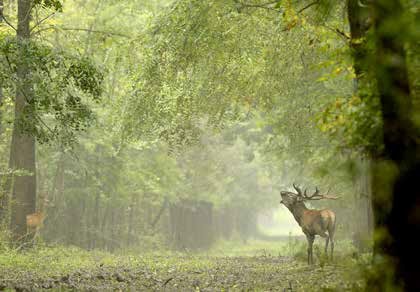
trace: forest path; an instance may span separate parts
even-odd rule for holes
[[[186,255],[180,255],[157,256],[144,258],[133,256],[124,263],[112,263],[100,262],[94,267],[75,269],[69,273],[43,273],[38,270],[12,269],[0,269],[0,291],[36,291],[43,290],[64,291],[68,290],[85,291],[227,291],[358,291],[362,289],[363,281],[354,276],[354,271],[350,267],[331,264],[309,266],[301,260],[297,260],[291,257],[265,255],[255,256],[241,256],[229,257]]]

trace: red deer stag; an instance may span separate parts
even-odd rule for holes
[[[293,186],[297,192],[297,194],[292,192],[286,191],[281,192],[282,201],[280,202],[286,206],[293,215],[295,219],[301,227],[303,232],[306,236],[308,243],[308,264],[313,264],[313,244],[316,234],[326,239],[325,252],[327,255],[327,252],[329,241],[331,241],[331,260],[333,256],[335,225],[336,221],[334,212],[328,209],[316,210],[308,209],[303,202],[310,200],[331,199],[336,199],[338,198],[326,195],[320,195],[317,187],[314,194],[310,196],[306,194],[306,189],[303,193],[301,189],[293,184]],[[326,234],[327,230],[329,234]]]

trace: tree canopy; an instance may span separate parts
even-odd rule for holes
[[[219,237],[231,237],[236,233],[245,241],[251,236],[262,236],[258,226],[258,215],[275,210],[280,190],[290,189],[294,182],[313,190],[317,186],[340,195],[341,199],[327,204],[347,218],[356,213],[358,220],[339,223],[338,233],[345,238],[347,229],[371,238],[375,228],[375,253],[399,258],[401,246],[386,243],[398,234],[389,220],[408,208],[399,196],[405,183],[411,185],[418,163],[419,94],[418,5],[415,1],[342,1],[186,0],[98,1],[21,0],[0,2],[0,224],[12,233],[12,241],[26,244],[33,241],[34,234],[28,236],[26,216],[32,214],[48,214],[42,234],[46,241],[77,245],[84,248],[115,249],[138,245],[170,245],[174,248],[207,248]],[[326,202],[313,203],[314,207],[325,207]],[[400,278],[408,276],[400,269]],[[410,197],[414,203],[417,194]]]

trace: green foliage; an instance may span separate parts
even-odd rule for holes
[[[31,72],[26,82],[33,84],[30,96],[24,96],[29,106],[25,108],[26,111],[19,122],[23,130],[37,137],[39,142],[46,143],[58,140],[63,144],[71,144],[75,138],[75,132],[85,129],[92,122],[93,114],[89,104],[89,97],[98,102],[102,90],[101,85],[104,76],[87,58],[74,56],[64,51],[55,49],[37,42],[25,42],[19,50],[24,56],[18,55],[18,45],[15,39],[7,37],[1,40],[0,49],[2,56],[0,60],[1,71],[0,80],[4,89],[11,88],[20,89],[13,84],[17,81],[16,72],[17,64],[24,65]],[[37,118],[34,122],[33,115]]]
[[[252,108],[261,98],[265,102],[269,99],[268,95],[261,96],[257,94],[263,87],[263,79],[260,86],[250,86],[249,80],[257,76],[261,69],[257,66],[263,61],[258,56],[261,49],[255,39],[237,38],[241,34],[255,35],[255,24],[261,21],[255,16],[249,17],[238,13],[232,3],[193,1],[179,1],[173,6],[173,10],[153,22],[145,36],[143,49],[145,64],[136,74],[139,81],[133,96],[129,101],[130,107],[127,113],[126,128],[130,137],[153,130],[155,134],[164,133],[170,136],[186,133],[194,134],[194,127],[197,123],[204,122],[217,127],[225,120],[243,118],[240,113],[243,104]],[[141,120],[131,118],[140,116]]]
[[[6,95],[5,106],[0,107],[2,127],[0,151],[7,154],[12,118],[13,91],[16,87],[16,65],[24,63],[29,67],[33,84],[30,110],[37,113],[37,120],[25,123],[26,129],[37,136],[39,142],[60,141],[73,148],[58,148],[52,143],[45,143],[38,148],[37,159],[39,197],[48,197],[47,218],[40,235],[48,242],[59,242],[92,249],[131,250],[137,255],[123,258],[95,252],[90,254],[77,249],[53,248],[1,257],[6,266],[13,271],[13,256],[18,270],[36,267],[38,258],[46,263],[52,259],[51,270],[44,263],[40,269],[60,279],[63,273],[89,282],[77,273],[104,277],[115,284],[114,269],[85,273],[76,267],[94,271],[98,262],[134,264],[149,272],[135,276],[151,286],[140,289],[161,289],[165,280],[172,289],[192,289],[196,276],[204,283],[214,281],[217,289],[279,289],[279,281],[296,280],[302,290],[318,287],[337,290],[363,288],[363,281],[353,279],[350,284],[340,284],[334,281],[357,263],[346,243],[338,242],[339,257],[332,266],[323,257],[322,242],[315,249],[320,264],[313,268],[306,267],[306,243],[293,240],[282,244],[250,241],[250,245],[219,241],[209,253],[219,259],[187,254],[177,257],[160,249],[168,246],[169,212],[164,207],[161,217],[156,216],[165,204],[177,204],[183,200],[210,202],[216,215],[222,210],[239,210],[249,218],[278,205],[278,190],[289,188],[292,181],[310,187],[317,185],[325,192],[329,187],[343,198],[337,202],[319,203],[313,207],[333,207],[339,217],[338,235],[347,236],[354,223],[340,218],[355,217],[355,185],[359,171],[354,153],[380,148],[380,111],[374,85],[361,80],[355,93],[353,61],[348,39],[348,24],[343,18],[344,2],[322,1],[302,11],[311,1],[278,1],[267,6],[267,1],[207,1],[191,0],[169,1],[63,1],[63,11],[39,23],[39,14],[34,19],[33,41],[24,45],[25,58],[16,58],[17,44],[13,39],[4,37],[12,30],[1,29],[0,81]],[[42,15],[50,9],[62,11],[59,1],[37,1]],[[234,272],[244,267],[251,274],[243,279]],[[139,257],[138,252],[156,248],[154,255]],[[222,273],[223,283],[207,276]],[[8,155],[2,155],[1,168],[6,169]],[[369,39],[360,39],[353,42],[366,42],[366,49],[371,50]],[[220,259],[220,255],[236,257],[232,259]],[[415,60],[414,47],[410,60]],[[172,268],[181,274],[171,274]],[[154,281],[157,272],[160,281]]]
[[[357,150],[363,153],[378,153],[381,149],[381,137],[379,129],[382,125],[382,120],[380,114],[380,107],[378,99],[370,95],[366,95],[362,98],[355,95],[350,98],[339,97],[334,101],[328,104],[323,112],[319,115],[318,124],[321,130],[338,139],[343,143],[339,147]]]
[[[56,11],[61,12],[63,11],[63,7],[61,1],[57,0],[33,0],[34,4],[37,5],[41,6],[44,8],[50,8]]]

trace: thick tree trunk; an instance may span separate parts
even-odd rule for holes
[[[366,33],[369,28],[371,24],[370,17],[370,13],[369,9],[365,6],[360,5],[360,0],[347,0],[347,14],[349,22],[350,28],[350,46],[354,62],[353,66],[355,71],[356,78],[355,79],[355,85],[356,90],[359,88],[358,84],[366,72],[366,66],[367,62],[368,54],[366,46],[366,40],[364,40]]]
[[[384,151],[382,164],[388,168],[380,170],[377,176],[379,183],[383,182],[381,195],[389,201],[388,209],[383,209],[375,200],[376,220],[377,224],[381,224],[388,233],[388,237],[378,243],[378,249],[383,253],[393,258],[396,266],[396,276],[405,283],[405,291],[420,291],[420,273],[418,267],[418,258],[415,254],[420,244],[419,237],[414,235],[420,233],[420,189],[417,182],[420,177],[420,160],[419,133],[411,119],[412,104],[404,46],[406,41],[404,37],[408,35],[407,26],[403,21],[405,17],[401,1],[380,0],[373,2],[376,16],[376,58],[377,70],[376,75],[382,108],[383,122]]]
[[[370,158],[363,158],[358,161],[358,172],[354,178],[354,183],[356,192],[354,194],[355,207],[354,214],[357,214],[356,227],[353,236],[353,242],[356,248],[361,252],[371,251],[371,243],[373,239],[373,220],[371,186],[371,174]]]
[[[11,179],[10,175],[6,174],[7,175],[0,175],[0,228],[5,228],[10,224],[9,220],[10,210],[10,195]],[[4,100],[3,89],[3,84],[0,84],[0,137],[2,134],[3,129],[2,126],[2,108]],[[4,1],[0,0],[0,23],[3,23],[3,17]],[[11,163],[9,161],[9,168]],[[10,161],[10,156],[9,159]]]
[[[2,113],[1,109],[2,111],[3,101],[3,95],[2,84],[0,84],[0,136],[2,133]],[[1,1],[0,0],[0,5],[2,5]]]
[[[23,131],[23,118],[27,124],[34,123],[34,110],[29,103],[31,99],[31,86],[29,76],[29,69],[24,56],[30,37],[30,30],[29,26],[31,7],[31,0],[18,0],[18,24],[17,29],[18,53],[22,55],[21,62],[17,64],[17,80],[15,106],[15,118],[12,139],[11,150],[12,170],[24,170],[26,173],[14,177],[12,196],[11,217],[10,227],[15,241],[30,240],[29,236],[26,236],[26,216],[31,213],[35,212],[36,198],[36,178],[35,155],[35,138],[29,133]]]
[[[368,65],[370,60],[373,56],[368,52],[366,36],[367,32],[372,25],[371,10],[366,5],[362,5],[359,0],[347,0],[347,12],[350,28],[350,47],[353,58],[353,65],[355,73],[354,86],[355,94],[361,95],[362,100],[370,96],[362,96],[360,88],[372,88],[372,81],[368,77]],[[372,171],[371,163],[372,157],[377,157],[378,153],[376,153],[377,149],[367,149],[367,158],[362,159],[361,167],[362,171],[359,178],[359,193],[356,199],[357,205],[357,209],[361,212],[360,217],[363,222],[359,222],[358,229],[355,234],[355,238],[360,251],[365,251],[367,247],[367,240],[372,237],[374,218],[372,208],[372,195],[379,191],[374,183],[372,188],[370,172]]]
[[[4,22],[3,21],[3,9],[4,5],[3,0],[0,0],[0,23]],[[1,87],[0,90],[1,91]],[[1,96],[1,93],[0,94]]]
[[[411,120],[410,111],[412,107],[406,61],[404,48],[407,25],[402,22],[405,18],[403,8],[399,1],[383,0],[374,1],[373,9],[375,17],[376,51],[374,55],[367,56],[361,42],[352,42],[355,71],[357,76],[362,76],[364,67],[369,62],[366,58],[376,59],[376,77],[382,110],[384,151],[380,153],[374,153],[374,159],[372,163],[372,198],[376,236],[374,255],[389,255],[396,264],[396,273],[400,280],[405,282],[405,290],[410,291],[420,291],[420,286],[418,269],[410,268],[418,265],[417,257],[413,255],[420,243],[413,234],[419,233],[420,194],[416,181],[420,176],[420,160],[418,142],[418,131]],[[347,4],[352,40],[361,38],[365,36],[364,24],[369,10],[361,5],[358,0],[348,0]],[[380,277],[373,285],[377,288],[382,285],[384,289],[388,282]],[[368,210],[368,218],[372,217]]]

